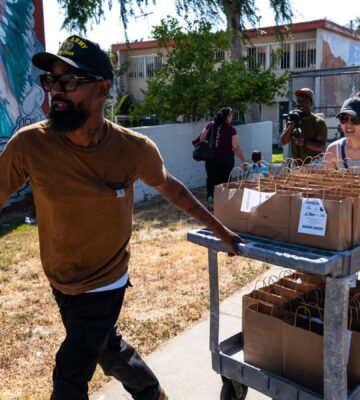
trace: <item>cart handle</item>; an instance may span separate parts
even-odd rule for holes
[[[236,242],[235,244],[234,242],[235,246],[240,253],[240,255],[243,255],[245,250],[246,244],[247,243],[240,243]]]

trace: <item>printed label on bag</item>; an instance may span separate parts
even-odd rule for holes
[[[298,228],[298,232],[301,233],[314,235],[321,236],[325,236],[326,227],[327,219],[327,214],[324,207],[321,199],[315,198],[304,198],[302,201]]]
[[[240,211],[244,212],[248,212],[248,213],[253,211],[262,204],[268,200],[273,196],[274,196],[276,192],[263,192],[256,190],[245,188],[243,192],[243,196]]]

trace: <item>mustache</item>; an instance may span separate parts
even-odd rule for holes
[[[68,99],[62,96],[58,95],[54,96],[51,100],[51,104],[52,106],[55,101],[60,101],[65,103],[69,105],[73,105],[72,101],[71,101]]]

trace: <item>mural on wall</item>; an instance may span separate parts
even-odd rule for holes
[[[320,66],[322,69],[333,68],[343,68],[356,66],[360,66],[360,36],[359,34],[357,40],[331,32],[322,31],[320,35],[322,46],[322,61]],[[321,82],[321,104],[327,104],[326,111],[328,115],[336,115],[344,99],[355,95],[360,89],[360,81],[356,74],[352,75],[346,74],[338,74],[340,75],[324,77]]]
[[[341,36],[337,34],[331,32],[327,32],[323,31],[321,34],[321,41],[323,44],[323,55],[321,64],[321,68],[332,68],[345,67],[356,66],[360,65],[360,40],[354,40],[348,37]]]
[[[35,24],[43,24],[43,20],[37,22],[35,16],[36,7],[39,7],[42,17],[42,2],[37,0],[0,0],[0,153],[9,139],[19,128],[44,119],[45,115],[41,107],[44,101],[44,93],[38,82],[39,71],[32,66],[31,59],[33,54],[44,49],[42,42],[36,33]],[[7,206],[23,198],[29,191],[28,184],[12,196]]]

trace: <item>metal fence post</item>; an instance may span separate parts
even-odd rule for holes
[[[208,262],[209,270],[210,292],[210,351],[215,354],[219,354],[219,315],[220,311],[219,298],[218,266],[217,251],[208,248]]]
[[[347,369],[346,350],[347,332],[348,310],[348,301],[350,281],[350,275],[343,278],[338,278],[326,277],[326,284],[324,322],[324,398],[326,400],[347,400]]]

